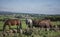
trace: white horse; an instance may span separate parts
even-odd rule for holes
[[[32,19],[26,18],[26,26],[27,24],[29,28],[32,28]]]

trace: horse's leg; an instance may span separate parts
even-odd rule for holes
[[[7,36],[6,35],[5,30],[6,24],[4,24],[3,29],[3,37]]]
[[[9,26],[9,31],[11,29],[11,25],[7,25]]]
[[[33,23],[28,24],[31,26],[29,28],[32,32],[32,27],[33,29],[32,24]]]
[[[50,27],[51,26],[46,26],[46,31],[49,31]]]
[[[6,25],[4,23],[3,30],[4,32]]]
[[[17,34],[19,31],[18,25],[17,24]]]
[[[20,23],[19,28],[20,33],[22,33],[22,25]]]
[[[22,24],[20,22],[19,29],[22,29]]]
[[[19,29],[19,36],[22,37],[22,24],[20,22]]]

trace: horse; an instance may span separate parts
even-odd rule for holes
[[[28,18],[26,18],[26,26],[27,24],[29,28],[32,28],[32,19]]]
[[[12,25],[13,26],[16,25],[17,27],[17,32],[21,30],[22,29],[22,25],[20,20],[16,19],[7,19],[4,23],[3,28],[3,32],[4,32],[6,28],[5,28],[8,24],[9,28],[10,30]]]
[[[33,20],[33,26],[36,27],[48,29],[46,28],[52,28],[52,27],[51,23],[49,19],[43,19],[41,20]]]

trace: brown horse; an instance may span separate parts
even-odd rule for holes
[[[47,28],[45,29],[49,28],[52,28],[51,21],[48,19],[44,19],[40,20],[33,20],[33,26],[43,28]]]
[[[7,19],[4,24],[3,29],[4,32],[6,25],[10,26],[9,27],[10,30],[12,25],[13,26],[16,25],[17,26],[17,30],[23,29],[22,28],[21,21],[17,19]]]

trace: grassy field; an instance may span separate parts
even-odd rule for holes
[[[48,31],[40,30],[37,28],[33,30],[32,35],[28,35],[30,36],[22,34],[22,37],[60,37],[60,31]],[[4,22],[0,21],[0,37],[2,37],[2,34],[1,36],[3,27]],[[23,29],[26,29],[27,27],[24,20],[23,19],[22,24]],[[55,21],[57,22],[50,22],[54,25],[60,25],[60,21]],[[11,28],[16,28],[16,26],[11,26]],[[9,26],[5,27],[8,28],[8,27]],[[8,35],[7,37],[9,37]],[[13,35],[13,37],[14,37],[14,36]],[[19,36],[18,35],[18,37],[19,37]]]

